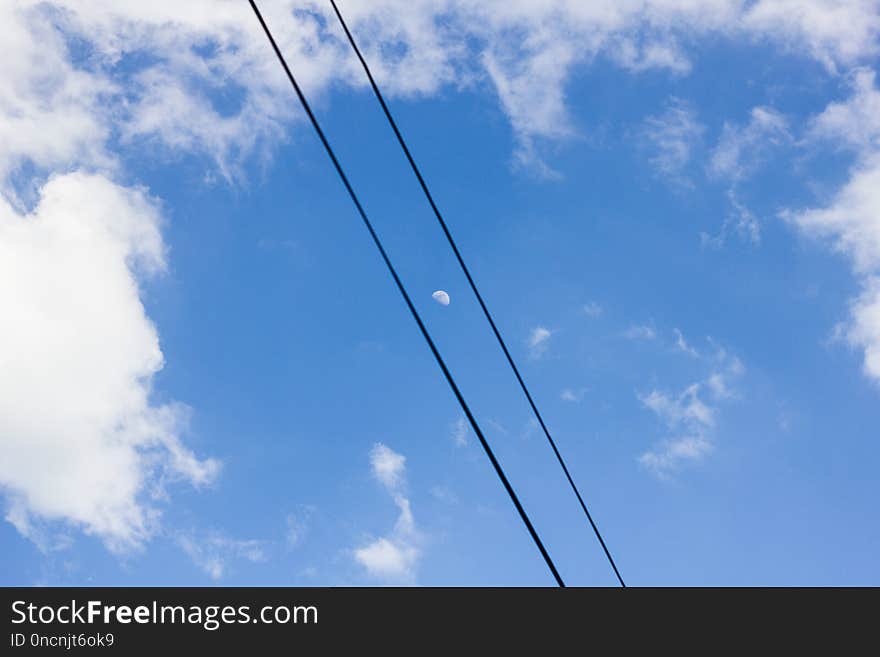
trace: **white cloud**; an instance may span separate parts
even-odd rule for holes
[[[735,190],[732,186],[727,192],[727,196],[729,207],[728,213],[723,222],[719,234],[713,235],[706,232],[700,232],[701,246],[717,249],[723,247],[731,231],[735,232],[740,238],[754,245],[761,243],[761,222],[757,216],[739,200]]]
[[[871,150],[880,147],[880,94],[875,87],[876,72],[866,68],[855,69],[849,80],[852,88],[852,95],[845,102],[832,102],[817,116],[813,119],[810,130],[810,136],[815,139],[831,139],[840,144],[840,140],[859,151]]]
[[[880,147],[880,95],[875,87],[875,72],[866,68],[855,69],[849,80],[852,90],[852,96],[844,102],[831,102],[811,123],[809,134],[814,139],[829,139],[839,143],[841,139],[847,145],[860,151]]]
[[[421,556],[420,535],[416,527],[409,500],[403,493],[405,482],[405,457],[395,452],[383,444],[377,443],[371,451],[370,457],[373,474],[387,490],[399,510],[398,518],[391,533],[373,540],[353,551],[353,557],[366,571],[372,577],[393,582],[408,582],[414,580],[417,563]]]
[[[451,437],[455,446],[460,447],[465,447],[468,443],[468,434],[469,432],[467,419],[463,416],[461,416],[452,425]]]
[[[853,169],[849,179],[826,207],[795,212],[783,212],[783,217],[789,220],[810,236],[830,240],[837,251],[849,257],[857,274],[865,274],[880,270],[880,148],[878,153],[868,158]]]
[[[560,399],[564,401],[576,403],[582,401],[588,389],[586,388],[581,388],[576,390],[568,388],[561,390]]]
[[[0,2],[0,129],[0,176],[1,190],[8,198],[17,201],[19,194],[9,180],[10,174],[27,161],[39,168],[52,170],[81,162],[109,166],[110,158],[105,154],[104,143],[109,135],[109,126],[102,119],[101,100],[113,92],[113,85],[106,79],[75,68],[70,61],[63,38],[48,19],[48,8],[30,7],[20,2]],[[30,185],[24,192],[36,191]]]
[[[640,455],[639,460],[640,464],[661,479],[667,479],[685,463],[701,461],[712,449],[712,444],[701,432],[693,435],[684,435],[664,440],[652,450],[647,451]]]
[[[242,160],[282,134],[295,111],[285,80],[247,6],[235,0],[155,0],[149,3],[90,0],[14,0],[0,8],[2,71],[0,78],[0,134],[6,147],[0,158],[0,178],[28,160],[49,170],[71,164],[110,167],[114,162],[105,145],[116,127],[124,145],[155,143],[164,149],[200,152],[212,158],[226,178],[240,177]],[[739,0],[649,0],[588,3],[521,1],[515,2],[378,0],[346,3],[345,14],[388,95],[430,95],[447,85],[470,86],[487,80],[495,90],[517,138],[516,160],[552,174],[538,152],[538,141],[556,141],[577,135],[565,103],[565,87],[574,67],[603,53],[633,73],[655,68],[685,74],[691,65],[679,42],[723,34],[731,38],[759,39],[806,51],[827,65],[856,63],[877,53],[878,8],[866,2],[800,2],[780,13],[778,2],[759,2],[747,7]],[[336,82],[363,87],[363,79],[326,2],[277,0],[263,2],[263,10],[304,87],[314,96]],[[68,48],[67,35],[82,41],[90,55],[82,62]],[[673,166],[682,153],[671,143],[663,166]]]
[[[8,499],[8,519],[27,535],[34,522],[65,521],[101,538],[114,551],[139,547],[153,532],[160,512],[154,503],[166,481],[180,478],[198,486],[211,482],[220,467],[215,460],[199,460],[179,440],[187,419],[187,409],[179,404],[154,404],[151,400],[151,379],[164,365],[157,334],[139,298],[138,277],[158,273],[165,267],[163,243],[159,231],[160,216],[153,201],[141,191],[122,188],[101,176],[73,173],[52,178],[42,189],[38,205],[30,214],[21,214],[0,199],[0,357],[4,375],[0,381],[0,481]]]
[[[699,393],[703,384],[692,384],[676,397],[671,397],[666,394],[655,390],[647,395],[639,397],[640,401],[648,408],[662,418],[672,427],[682,424],[694,424],[708,427],[714,425],[714,410],[708,406],[700,399]]]
[[[538,171],[549,178],[557,174],[542,161],[536,151],[535,138],[560,139],[574,135],[561,90],[568,75],[568,69],[574,56],[572,49],[564,42],[539,42],[531,52],[515,51],[502,58],[497,52],[489,51],[484,56],[484,64],[497,92],[500,102],[512,125],[520,143],[514,155],[516,163],[522,166],[536,166]]]
[[[754,244],[758,244],[761,239],[761,229],[760,222],[753,212],[739,201],[733,191],[729,189],[728,198],[731,208],[731,212],[725,222],[723,230],[726,231],[729,226],[733,226],[734,230],[743,238]]]
[[[443,485],[435,485],[430,491],[432,496],[437,500],[446,504],[454,505],[459,503],[459,499],[455,492],[449,486]]]
[[[456,3],[469,6],[482,5],[470,24],[484,26],[483,36],[490,50],[508,34],[524,34],[528,50],[519,56],[539,61],[545,53],[559,61],[558,73],[547,76],[533,75],[529,85],[521,80],[530,70],[520,66],[518,98],[506,100],[505,107],[521,140],[528,144],[541,137],[557,138],[571,134],[571,123],[564,104],[566,82],[574,65],[604,53],[625,68],[637,73],[649,69],[665,70],[677,75],[688,73],[692,64],[680,42],[719,37],[756,42],[769,42],[794,54],[811,56],[832,70],[877,56],[880,30],[880,8],[869,0],[761,0],[749,4],[738,0],[611,0],[591,3],[531,1],[508,3],[478,3],[474,1]],[[535,123],[522,118],[535,98],[547,111],[538,112],[539,119]],[[677,157],[672,149],[666,165],[674,165]]]
[[[117,550],[142,544],[157,525],[158,507],[144,497],[171,476],[203,485],[216,475],[217,463],[199,460],[179,441],[186,414],[183,406],[150,404],[150,380],[163,363],[157,334],[141,303],[137,277],[163,267],[158,215],[142,193],[108,182],[123,175],[119,149],[137,156],[196,153],[212,160],[225,178],[238,178],[248,157],[265,156],[274,137],[283,137],[296,112],[287,83],[246,4],[237,0],[154,0],[148,2],[93,0],[11,0],[0,4],[0,181],[3,247],[15,244],[13,258],[0,260],[0,292],[16,314],[0,327],[22,343],[9,362],[21,369],[22,354],[34,354],[35,370],[22,369],[22,384],[1,401],[0,471],[9,506],[8,517],[28,533],[38,519],[68,521],[100,537]],[[345,3],[348,18],[388,95],[428,95],[448,86],[492,85],[514,130],[519,161],[540,163],[540,142],[569,139],[578,134],[565,103],[565,88],[575,66],[602,54],[635,72],[655,67],[683,75],[690,65],[684,43],[722,36],[765,41],[796,51],[804,50],[830,68],[857,63],[877,54],[878,10],[875,2],[847,1],[636,0],[483,2],[475,0],[374,0]],[[304,87],[314,97],[337,83],[361,87],[365,83],[324,1],[267,0],[262,7]],[[60,175],[46,184],[41,203],[26,217],[47,177],[77,170],[102,173],[102,179],[81,174]],[[51,367],[52,376],[35,384],[37,371]],[[23,274],[33,274],[33,285],[13,285]],[[34,285],[43,285],[42,296],[30,296]],[[54,354],[51,366],[40,354]],[[91,263],[104,265],[99,277]]]
[[[759,0],[744,12],[743,29],[778,42],[796,52],[806,48],[809,54],[834,71],[839,65],[849,65],[877,54],[879,49],[877,36],[880,32],[880,11],[874,0]]]
[[[622,335],[629,340],[640,341],[648,341],[656,339],[656,332],[652,327],[645,325],[633,325],[624,331]]]
[[[650,161],[659,174],[683,184],[691,184],[683,173],[691,159],[694,148],[701,143],[705,127],[698,120],[695,112],[687,102],[672,97],[665,112],[659,115],[649,117],[643,122],[642,135],[651,148]]]
[[[675,74],[682,75],[689,73],[692,67],[690,60],[675,41],[667,38],[660,37],[656,41],[646,41],[640,44],[630,39],[624,38],[619,41],[619,47],[611,51],[611,57],[625,68],[635,72],[641,72],[654,69],[667,70]]]
[[[689,344],[680,330],[675,327],[674,332],[676,336],[676,349],[693,357],[699,357],[699,354],[696,349]]]
[[[863,289],[861,296],[852,303],[850,321],[839,327],[838,332],[853,347],[862,349],[864,354],[863,372],[871,379],[880,382],[880,365],[877,360],[880,349],[880,315],[878,308],[877,280],[880,275],[880,118],[873,112],[880,107],[880,93],[875,86],[873,72],[861,70],[852,77],[852,95],[844,102],[832,103],[813,120],[810,137],[816,140],[832,139],[855,150],[857,158],[848,179],[824,207],[782,212],[781,216],[810,237],[829,241],[835,250],[849,259],[854,272],[861,282]]]
[[[227,176],[237,176],[241,158],[261,148],[267,137],[278,137],[295,112],[288,87],[248,7],[237,0],[154,0],[150,2],[91,0],[9,0],[0,9],[3,38],[0,42],[0,133],[5,147],[0,162],[4,175],[26,158],[48,169],[76,163],[109,164],[105,145],[115,126],[124,142],[155,141],[163,147],[206,153]],[[796,53],[807,53],[830,68],[866,61],[878,53],[878,6],[867,0],[763,0],[749,4],[738,0],[606,0],[584,3],[566,0],[499,2],[471,0],[375,0],[346,2],[345,12],[379,80],[389,95],[427,95],[448,85],[469,86],[490,82],[516,134],[518,160],[540,162],[536,140],[562,140],[577,134],[566,107],[565,88],[575,66],[603,55],[635,73],[654,68],[684,75],[692,65],[682,44],[720,36],[749,41],[766,41]],[[337,82],[360,87],[366,84],[326,2],[317,0],[265,0],[261,6],[305,89],[314,96]],[[68,48],[68,35],[82,42],[87,58]]]
[[[751,110],[749,122],[742,126],[729,123],[724,124],[720,138],[712,154],[710,164],[710,173],[716,177],[737,181],[742,179],[754,171],[760,164],[769,149],[790,140],[788,121],[780,112],[768,107],[756,107]]]
[[[713,359],[713,369],[706,379],[690,385],[675,396],[655,389],[644,395],[637,395],[640,402],[662,420],[670,434],[651,449],[641,454],[638,459],[639,463],[660,479],[668,479],[687,464],[700,462],[713,448],[712,433],[717,421],[719,403],[734,396],[730,386],[744,371],[742,364],[737,358],[729,355],[723,350],[719,350]]]
[[[286,542],[289,547],[295,547],[301,544],[309,530],[310,521],[315,512],[315,507],[310,505],[298,505],[295,512],[288,514],[286,521],[287,527]]]
[[[265,549],[262,541],[252,539],[242,540],[230,538],[219,532],[210,532],[203,536],[198,536],[191,534],[180,533],[175,536],[175,543],[191,558],[194,563],[214,580],[220,580],[228,571],[230,562],[237,560],[243,560],[251,562],[260,562],[265,560]]]
[[[524,440],[531,439],[540,429],[540,425],[536,418],[530,417],[524,424],[520,433],[520,437]]]
[[[496,433],[503,435],[508,435],[509,431],[506,426],[505,426],[496,420],[492,418],[486,418],[486,425],[493,429]]]
[[[710,176],[728,182],[727,198],[730,208],[718,235],[713,236],[701,232],[701,244],[719,248],[724,245],[730,232],[734,231],[741,238],[753,244],[761,243],[761,223],[754,214],[740,199],[737,189],[740,183],[755,173],[765,161],[770,151],[792,141],[787,118],[774,108],[758,106],[751,110],[749,120],[744,126],[725,122],[719,140],[712,153],[708,170]]]
[[[417,549],[408,544],[398,542],[382,537],[355,551],[355,556],[358,562],[374,577],[392,580],[405,580],[412,577],[414,567],[420,554]]]
[[[550,330],[542,326],[538,326],[532,330],[527,341],[530,357],[534,359],[541,358],[546,352],[549,346],[549,340],[552,334]]]
[[[400,487],[403,483],[404,479],[406,458],[402,455],[394,451],[382,443],[377,443],[372,449],[370,453],[370,459],[373,476],[379,481],[389,490],[394,490]]]
[[[441,12],[448,11],[452,24],[476,40],[484,50],[484,62],[520,143],[519,159],[536,162],[540,170],[547,170],[536,151],[536,140],[566,138],[576,133],[565,104],[565,86],[576,65],[604,54],[624,68],[636,73],[651,69],[664,70],[676,75],[686,74],[692,66],[682,43],[721,37],[756,42],[769,42],[796,55],[813,57],[831,70],[866,60],[879,53],[880,9],[871,0],[761,0],[749,4],[739,0],[604,0],[596,2],[529,0],[486,3],[473,0],[434,4]]]
[[[873,276],[865,281],[863,292],[852,305],[850,325],[842,328],[844,336],[852,346],[863,349],[864,353],[864,361],[863,366],[865,374],[874,380],[880,382],[880,277]]]
[[[543,327],[536,327],[532,332],[529,339],[529,346],[534,347],[540,346],[542,344],[551,336],[551,331]]]
[[[593,301],[591,301],[583,306],[583,311],[588,317],[595,318],[599,317],[603,314],[604,310],[601,305]]]

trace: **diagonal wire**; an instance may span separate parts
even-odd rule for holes
[[[490,447],[485,437],[408,294],[381,242],[322,129],[280,50],[254,0],[248,0],[311,123],[331,160],[335,169],[346,189],[396,285],[429,348],[460,405],[492,465],[545,562],[560,588],[565,585],[551,558]]]
[[[561,467],[621,586],[626,586],[610,552],[579,491],[560,452],[521,375],[482,296],[434,199],[388,107],[367,63],[355,41],[335,1],[330,0],[337,17],[368,78],[374,93],[425,195],[484,314],[515,376]]]

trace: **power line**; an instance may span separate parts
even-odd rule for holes
[[[425,195],[486,318],[510,366],[566,477],[621,586],[626,586],[610,552],[579,491],[560,452],[548,429],[526,384],[523,379],[493,318],[485,303],[449,229],[387,105],[366,61],[356,43],[335,1],[330,0],[337,17],[368,78],[374,93]]]
[[[440,368],[492,465],[550,571],[560,587],[565,585],[551,558],[488,443],[462,394],[459,389],[406,290],[346,175],[320,125],[290,69],[254,0],[248,0],[311,123],[332,162],[335,169],[345,187],[409,310]]]

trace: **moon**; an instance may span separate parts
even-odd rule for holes
[[[432,294],[432,298],[441,305],[446,306],[450,305],[450,298],[446,291],[441,290],[437,290]]]

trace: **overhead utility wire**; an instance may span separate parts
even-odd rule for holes
[[[448,227],[387,105],[366,61],[356,43],[335,1],[330,0],[337,17],[368,78],[374,93],[434,213],[477,300],[509,364],[567,479],[621,586],[626,586],[610,552],[579,491],[560,452],[548,429],[526,384],[523,379],[493,318],[485,303]]]
[[[405,288],[347,177],[312,110],[290,69],[254,0],[248,0],[264,31],[298,98],[356,208],[410,312],[417,324],[435,359],[497,474],[545,562],[560,588],[565,585],[550,556],[489,445],[469,407],[453,378]]]

